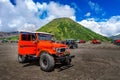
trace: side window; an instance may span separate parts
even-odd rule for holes
[[[28,37],[27,41],[31,41],[31,34],[26,35],[28,36]]]
[[[31,34],[31,39],[32,41],[36,40],[36,36],[35,33],[33,34]]]
[[[26,34],[22,34],[22,40],[27,40],[27,35]]]
[[[22,34],[22,36],[21,40],[26,41],[34,41],[36,38],[35,33],[24,33],[26,34]]]

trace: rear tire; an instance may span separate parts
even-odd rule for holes
[[[52,56],[45,52],[43,52],[40,57],[40,61],[39,61],[41,69],[44,71],[49,72],[53,70],[54,68],[55,62],[53,56]]]

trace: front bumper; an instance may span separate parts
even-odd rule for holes
[[[66,60],[70,60],[76,56],[74,55],[68,55],[66,56],[58,57],[56,58],[57,62],[62,62]]]

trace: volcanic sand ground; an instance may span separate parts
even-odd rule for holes
[[[72,66],[65,66],[59,67],[61,66],[55,66],[55,70],[51,72],[45,72],[40,69],[39,65],[37,60],[32,60],[28,63],[20,64],[17,60],[17,43],[11,43],[13,44],[7,43],[3,44],[0,44],[0,80],[120,80],[120,46],[112,45],[114,44],[108,43],[96,44],[96,45],[88,43],[83,44],[79,44],[79,48],[77,49],[71,49],[71,54],[74,54],[75,56],[75,57],[72,62]]]

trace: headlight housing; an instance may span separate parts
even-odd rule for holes
[[[65,47],[61,48],[53,48],[53,50],[54,50],[58,53],[63,53],[70,52],[69,49],[70,48],[66,48]]]

